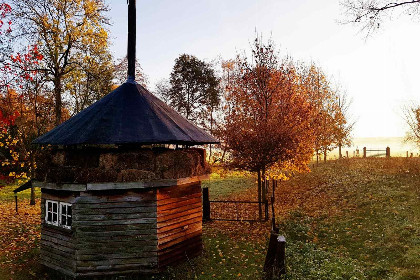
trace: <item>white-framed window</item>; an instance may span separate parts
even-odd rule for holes
[[[45,220],[47,224],[50,224],[58,226],[59,221],[58,220],[58,201],[46,200],[46,205]]]
[[[64,227],[69,229],[71,228],[72,220],[72,205],[68,203],[60,202],[60,225]]]
[[[46,208],[45,215],[45,220],[47,224],[64,227],[64,228],[71,229],[72,221],[72,204],[50,200],[46,200],[46,205],[45,203]]]

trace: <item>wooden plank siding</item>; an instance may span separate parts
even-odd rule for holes
[[[157,230],[158,252],[158,265],[160,270],[168,265],[172,265],[184,260],[188,257],[192,257],[201,253],[202,249],[202,212],[201,189],[201,182],[194,182],[196,183],[157,189]]]
[[[137,273],[154,271],[157,267],[156,202],[156,190],[117,190],[113,191],[98,191],[84,192],[77,198],[73,213],[73,225],[77,234],[76,255],[76,273],[80,276],[123,274],[130,273],[137,270]]]
[[[202,250],[202,221],[201,182],[194,181],[187,184],[161,188],[114,190],[101,190],[78,192],[48,189],[42,189],[41,206],[42,223],[41,232],[41,263],[50,268],[72,277],[87,277],[151,273],[159,272],[168,265],[172,265],[190,257],[200,254]],[[71,229],[45,224],[45,203],[47,199],[72,204],[72,224]]]
[[[75,276],[76,264],[76,253],[74,232],[57,226],[46,224],[45,219],[45,206],[46,200],[52,200],[69,203],[74,203],[79,193],[75,192],[58,191],[42,189],[41,202],[41,223],[40,260],[41,264],[58,271],[66,275],[73,277]]]

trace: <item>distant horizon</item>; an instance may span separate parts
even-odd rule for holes
[[[359,156],[362,156],[363,147],[367,147],[369,149],[379,149],[384,150],[389,146],[391,151],[391,156],[401,156],[405,157],[408,151],[410,155],[412,152],[415,157],[419,156],[420,148],[413,143],[408,143],[404,141],[404,137],[390,136],[392,137],[354,137],[353,142],[351,146],[342,148],[342,153],[345,157],[346,151],[349,151],[349,156],[353,158],[353,153],[359,148]],[[328,158],[338,158],[338,148],[331,151],[328,155]]]

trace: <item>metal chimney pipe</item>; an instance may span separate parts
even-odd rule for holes
[[[134,82],[135,80],[135,73],[136,51],[136,0],[128,0],[128,34],[127,57],[128,62],[127,81],[129,82]]]

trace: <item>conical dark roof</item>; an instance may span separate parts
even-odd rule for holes
[[[218,143],[219,141],[187,120],[140,85],[132,82],[126,82],[98,101],[65,122],[33,141],[34,144],[68,145],[87,144],[172,144],[194,145],[214,143]]]

